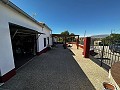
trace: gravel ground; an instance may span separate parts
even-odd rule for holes
[[[0,87],[1,88],[0,90],[103,90],[102,83],[104,81],[108,81],[107,77],[108,75],[108,74],[105,70],[98,66],[90,60],[88,59],[83,58],[81,54],[81,49],[77,50],[74,46],[70,49],[72,50],[66,49],[62,49],[64,48],[60,45],[58,45],[58,48],[54,48],[46,53],[43,53],[42,55],[34,57],[31,61],[18,70],[16,75],[4,84],[4,85]]]
[[[104,69],[98,65],[88,58],[83,58],[82,53],[83,49],[79,48],[79,50],[77,50],[75,45],[74,44],[72,48],[69,49],[73,52],[74,52],[75,56],[73,56],[76,61],[79,65],[90,81],[96,90],[103,90],[103,86],[102,83],[105,82],[109,82],[110,81],[108,77],[108,72]]]

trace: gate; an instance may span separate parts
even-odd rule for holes
[[[93,48],[94,52],[92,53],[90,53],[90,58],[92,58],[92,60],[93,60],[101,66],[105,68],[106,69],[110,69],[112,65],[116,62],[120,61],[120,41],[116,40],[117,39],[113,40],[115,39],[104,38],[100,39],[102,38],[91,38],[91,47]]]

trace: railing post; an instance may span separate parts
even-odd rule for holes
[[[102,55],[101,56],[101,65],[100,66],[102,67],[104,54],[104,43],[106,42],[103,41],[102,53],[101,51]]]
[[[77,49],[79,49],[79,35],[77,40],[76,38],[76,41]]]

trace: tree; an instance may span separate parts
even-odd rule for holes
[[[102,40],[103,42],[104,40],[105,44],[112,45],[110,44],[120,43],[120,34],[109,34],[111,35],[107,37]]]
[[[61,32],[61,35],[69,35],[69,32],[67,31],[63,31],[65,32]]]
[[[72,35],[76,35],[73,33],[69,34]]]
[[[75,41],[75,36],[71,36],[71,40],[72,42]],[[69,34],[72,35],[76,35],[73,33]]]

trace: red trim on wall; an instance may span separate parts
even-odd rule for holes
[[[0,83],[6,82],[7,81],[16,74],[16,70],[14,69],[10,71],[9,72],[2,76],[0,76]]]
[[[37,55],[41,55],[42,53],[46,53],[48,51],[48,47],[46,47],[46,48],[39,52],[37,52]]]
[[[80,48],[84,49],[84,45],[79,45]]]

